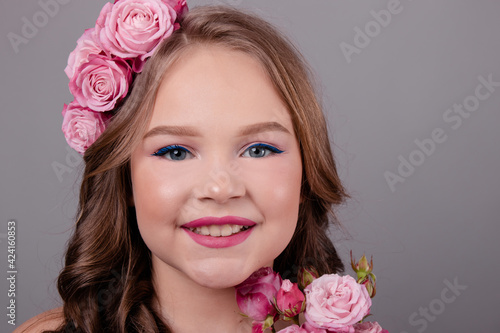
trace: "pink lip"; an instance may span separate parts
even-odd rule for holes
[[[208,248],[223,248],[235,246],[245,241],[249,237],[253,230],[253,228],[228,236],[217,236],[219,237],[201,235],[191,231],[187,228],[194,228],[211,225],[223,225],[227,224],[247,226],[253,227],[256,223],[248,219],[232,216],[226,216],[221,218],[211,217],[206,217],[194,220],[182,226],[183,230],[197,243]]]
[[[214,217],[205,217],[197,219],[183,225],[181,226],[184,228],[194,228],[211,225],[223,225],[227,224],[247,226],[254,226],[256,223],[253,221],[242,217],[232,216],[225,216],[220,218]]]

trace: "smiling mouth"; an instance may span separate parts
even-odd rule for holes
[[[225,216],[221,217],[205,216],[207,217],[202,217],[181,225],[181,226],[191,239],[198,244],[207,248],[218,249],[229,248],[243,243],[253,233],[253,227],[257,225],[257,223],[247,218],[236,216]]]
[[[197,227],[189,228],[185,228],[194,233],[205,236],[220,237],[225,237],[233,235],[243,231],[245,231],[251,228],[251,226],[233,225],[226,224],[224,225],[212,225]]]

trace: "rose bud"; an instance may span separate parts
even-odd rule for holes
[[[277,294],[276,299],[276,306],[279,312],[285,316],[285,320],[286,318],[290,319],[296,316],[300,313],[304,311],[305,307],[305,296],[299,288],[297,284],[291,282],[291,281],[287,279],[283,281],[280,289]]]
[[[365,255],[362,256],[359,262],[355,263],[352,255],[352,251],[350,252],[351,260],[351,266],[357,275],[357,279],[358,283],[363,284],[366,280],[370,280],[370,284],[371,283],[375,289],[376,276],[372,273],[373,267],[373,259],[372,257],[369,264]],[[375,295],[374,293],[372,297]],[[368,285],[367,288],[368,290]]]
[[[281,285],[281,277],[269,267],[264,267],[255,272],[246,280],[235,287],[236,291],[236,297],[237,303],[242,313],[256,321],[265,321],[268,315],[274,316],[277,312],[272,303]]]
[[[364,255],[360,258],[359,262],[355,263],[355,260],[352,255],[352,251],[350,251],[351,262],[351,266],[356,273],[358,274],[358,278],[360,278],[359,273],[364,273],[363,277],[368,274],[372,272],[373,268],[373,259],[372,257],[370,263],[368,263],[368,261],[365,255]]]
[[[307,268],[301,267],[298,274],[298,284],[301,290],[303,290],[315,279],[319,277],[319,275],[315,269],[311,267]]]
[[[363,285],[366,287],[366,288],[371,298],[373,298],[376,294],[376,284],[375,280],[371,281],[373,280],[369,277],[368,277],[363,281],[359,283]]]

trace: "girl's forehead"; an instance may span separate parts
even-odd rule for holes
[[[245,52],[231,49],[225,46],[212,44],[205,45],[192,45],[182,52],[174,63],[167,69],[160,86],[160,91],[163,88],[172,86],[178,90],[182,88],[186,90],[192,87],[196,83],[206,86],[215,86],[215,83],[222,83],[219,79],[224,78],[225,86],[229,88],[247,83],[247,90],[254,81],[248,81],[249,78],[266,81],[266,85],[272,85],[269,75],[262,64],[256,58]]]
[[[152,126],[156,123],[178,122],[207,123],[213,118],[222,118],[229,119],[235,123],[241,122],[243,117],[255,121],[277,121],[291,124],[289,112],[264,68],[255,58],[243,52],[231,50],[227,47],[217,46],[197,46],[185,51],[176,63],[171,66],[166,72],[157,93],[152,119]]]

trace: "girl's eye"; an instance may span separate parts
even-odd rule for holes
[[[156,152],[151,155],[156,156],[163,156],[167,159],[177,161],[179,161],[192,158],[193,156],[191,152],[185,148],[181,146],[175,145],[171,145],[162,148]]]
[[[243,157],[247,157],[258,158],[265,157],[269,155],[275,154],[279,154],[283,153],[283,151],[273,146],[261,143],[259,143],[251,146],[246,149],[242,155]]]

